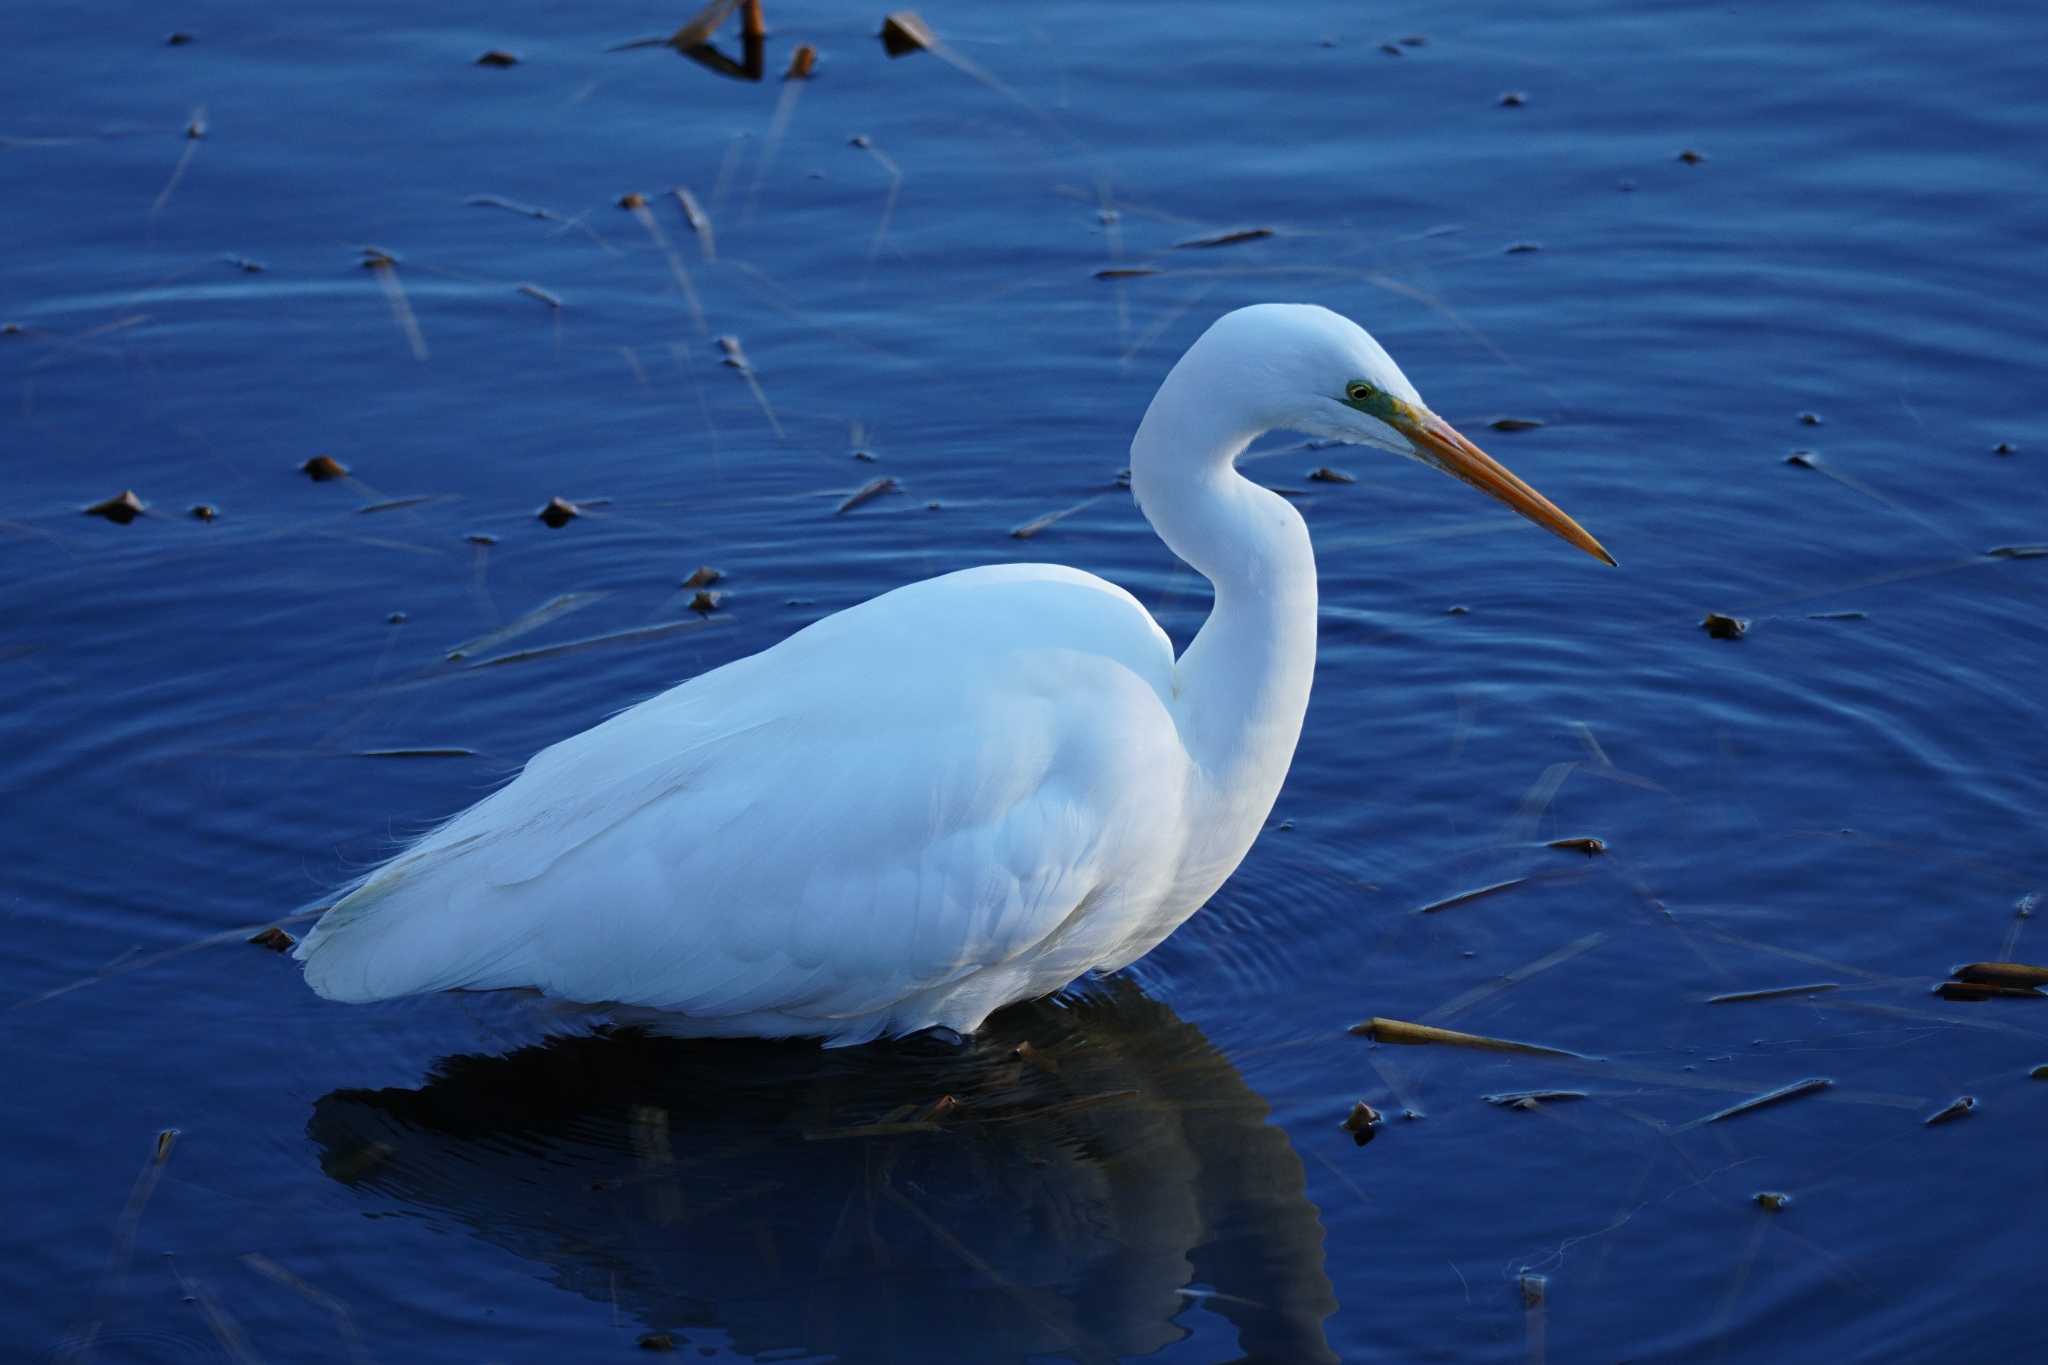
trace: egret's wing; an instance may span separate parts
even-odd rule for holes
[[[1080,574],[1024,579],[1009,570],[954,575],[885,596],[813,627],[773,650],[705,675],[542,752],[514,782],[370,876],[323,921],[302,947],[309,979],[324,993],[354,1000],[453,987],[531,986],[568,999],[630,1003],[718,1019],[770,1014],[820,1019],[819,1033],[1068,935],[1077,975],[1116,925],[1097,916],[1084,935],[1066,921],[1149,849],[1148,832],[1167,828],[1178,740],[1161,694],[1171,689],[1171,650],[1130,598]]]

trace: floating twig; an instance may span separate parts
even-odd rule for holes
[[[687,187],[673,187],[671,193],[678,203],[688,225],[700,242],[700,248],[706,262],[716,262],[715,236],[711,219]]]
[[[1839,983],[1827,981],[1725,993],[1710,996],[1706,1002],[1710,1004],[1735,1003],[1771,999],[1833,990],[1839,988]]]
[[[844,499],[835,510],[835,515],[843,514],[879,497],[899,490],[898,480],[884,475],[869,482]]]
[[[1834,1084],[1831,1079],[1820,1077],[1809,1077],[1745,1099],[1694,1122],[1714,1123],[1828,1089]]]
[[[1521,876],[1462,892],[1419,907],[1414,914],[1431,914],[1458,907],[1503,892],[1526,883],[1530,878]]]
[[[779,441],[786,441],[786,436],[749,360],[738,338],[730,334],[717,337],[717,343],[723,354],[722,364],[739,372],[752,393]]]
[[[1923,1120],[1924,1126],[1933,1126],[1950,1122],[1973,1113],[1977,1106],[1977,1102],[1973,1096],[1965,1095],[1958,1097]]]
[[[386,297],[396,322],[404,335],[416,360],[424,362],[428,359],[428,350],[421,330],[398,276],[396,258],[388,252],[372,247],[363,249],[361,265],[373,274]]]
[[[1435,1044],[1590,1060],[1586,1055],[1562,1049],[1490,1037],[1381,1017],[1374,1017],[1350,1028],[1351,1034],[1366,1036],[1379,1043],[1405,1045]]]
[[[1096,495],[1071,506],[1041,515],[1011,529],[1009,534],[1013,539],[1029,540],[1067,517],[1084,510],[1098,501],[1102,495]]]

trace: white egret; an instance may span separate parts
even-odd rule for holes
[[[814,623],[771,648],[696,677],[538,753],[517,778],[352,885],[295,950],[315,991],[334,1000],[363,1001],[448,989],[529,988],[560,1000],[622,1008],[678,1034],[816,1036],[840,1045],[940,1026],[970,1034],[994,1009],[1136,961],[1201,907],[1245,857],[1275,802],[1301,733],[1316,658],[1317,578],[1307,527],[1287,501],[1240,476],[1233,462],[1257,435],[1276,428],[1387,449],[1457,476],[1606,563],[1614,559],[1570,518],[1438,418],[1368,332],[1320,306],[1263,304],[1224,315],[1172,367],[1131,442],[1132,490],[1155,531],[1214,587],[1213,612],[1182,656],[1131,594],[1093,574],[1051,563],[984,566],[909,584]]]

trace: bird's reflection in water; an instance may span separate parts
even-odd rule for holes
[[[1227,1318],[1248,1361],[1333,1362],[1322,1325],[1336,1304],[1323,1268],[1323,1232],[1298,1158],[1262,1100],[1200,1032],[1126,982],[1109,982],[1076,997],[1004,1011],[964,1048],[922,1040],[828,1052],[811,1045],[677,1040],[627,1033],[559,1038],[500,1057],[453,1056],[419,1089],[336,1091],[319,1101],[309,1127],[327,1174],[358,1189],[458,1219],[481,1238],[548,1265],[559,1284],[621,1307],[682,1343],[696,1329],[723,1331],[743,1354],[795,1349],[847,1362],[1089,1360],[1145,1355],[1186,1336],[1197,1312]]]

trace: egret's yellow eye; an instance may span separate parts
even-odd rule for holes
[[[1346,393],[1348,398],[1354,402],[1364,402],[1374,397],[1378,391],[1370,384],[1363,381],[1354,381],[1347,385]]]

